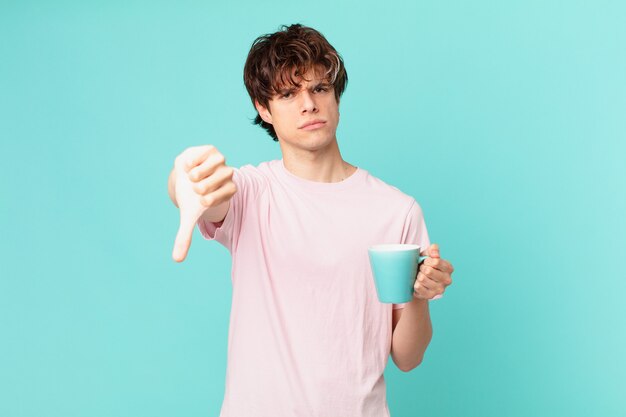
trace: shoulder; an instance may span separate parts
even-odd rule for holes
[[[404,218],[406,222],[419,222],[419,219],[423,219],[424,215],[423,209],[414,197],[404,192],[397,187],[386,182],[368,172],[366,178],[368,189],[368,194],[372,196],[376,201],[375,205],[382,208],[388,212],[396,213]]]
[[[243,165],[238,168],[234,168],[234,176],[247,182],[253,182],[259,185],[264,185],[268,183],[268,176],[271,168],[270,167],[273,161],[265,161],[267,162],[262,162],[255,166],[256,165],[249,164]]]
[[[239,168],[233,167],[233,174],[232,181],[236,184],[239,194],[248,198],[253,198],[263,193],[267,189],[270,182],[267,173],[267,162],[263,162],[256,166],[251,164],[242,165]]]
[[[378,199],[384,200],[388,203],[396,207],[404,207],[408,210],[412,206],[417,203],[414,197],[411,196],[402,191],[397,187],[388,183],[366,171],[366,177],[365,181],[369,192]]]

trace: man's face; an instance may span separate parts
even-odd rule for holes
[[[273,124],[284,154],[286,150],[303,150],[316,151],[333,144],[336,140],[336,131],[339,119],[338,103],[335,98],[333,87],[328,81],[322,78],[321,73],[315,74],[310,70],[302,77],[297,79],[300,85],[296,87],[288,86],[280,90],[280,94],[275,95],[269,102],[269,110],[256,103],[257,110],[265,122]],[[318,120],[322,122],[314,125],[306,126],[306,124]]]

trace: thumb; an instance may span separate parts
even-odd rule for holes
[[[175,240],[172,256],[176,262],[182,262],[186,257],[191,244],[193,231],[195,226],[195,222],[192,217],[187,215],[182,209],[180,215],[180,222],[178,231]]]
[[[431,244],[428,249],[421,254],[427,256],[428,256],[432,258],[440,258],[440,255],[439,248],[438,244]]]

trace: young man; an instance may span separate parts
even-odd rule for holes
[[[177,157],[169,181],[169,195],[180,210],[180,226],[173,253],[175,261],[182,261],[187,253],[195,224],[206,239],[215,239],[231,251],[233,294],[229,333],[226,389],[220,417],[303,416],[336,417],[389,416],[383,373],[390,353],[398,368],[407,372],[420,364],[432,335],[428,300],[441,295],[451,282],[452,265],[439,257],[437,246],[430,244],[422,211],[416,200],[376,178],[363,169],[342,160],[335,134],[339,120],[339,101],[348,80],[341,57],[319,32],[297,24],[258,38],[252,46],[244,68],[244,82],[259,116],[255,119],[281,147],[282,159],[234,169],[227,166],[223,155],[212,145],[188,148]],[[367,248],[378,243],[417,243],[430,258],[419,267],[413,301],[394,306],[379,303],[370,269]]]

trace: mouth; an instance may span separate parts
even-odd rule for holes
[[[326,122],[321,120],[316,120],[311,122],[310,122],[300,127],[300,129],[305,130],[315,130],[324,126]]]

